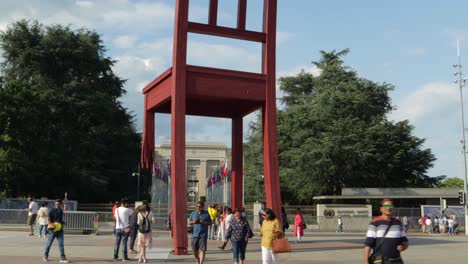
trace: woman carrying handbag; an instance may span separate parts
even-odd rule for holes
[[[283,236],[281,224],[274,213],[270,208],[265,208],[263,212],[263,216],[264,220],[262,224],[261,229],[259,236],[262,237],[261,245],[262,255],[263,264],[277,264],[279,260],[278,254],[273,252],[272,245],[272,241],[275,239]]]

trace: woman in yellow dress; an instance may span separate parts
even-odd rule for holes
[[[278,237],[282,237],[282,227],[280,221],[276,217],[273,211],[269,208],[265,208],[263,214],[264,220],[261,226],[261,229],[259,235],[262,239],[261,244],[262,254],[262,258],[263,264],[277,264],[279,260],[278,253],[273,253],[272,248],[272,240]]]

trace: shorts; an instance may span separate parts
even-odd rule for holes
[[[37,214],[32,214],[34,215],[29,215],[27,221],[27,225],[34,225],[37,217]]]
[[[207,237],[193,237],[192,240],[192,250],[195,251],[206,251],[207,249]]]

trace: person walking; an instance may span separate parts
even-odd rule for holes
[[[426,231],[426,215],[424,215],[421,219],[422,232],[425,233]]]
[[[128,208],[128,204],[129,202],[127,198],[123,198],[121,201],[121,205],[115,211],[116,225],[115,234],[115,238],[114,253],[113,260],[116,261],[118,260],[118,255],[120,246],[122,243],[122,251],[123,257],[122,261],[126,261],[130,260],[128,257],[127,246],[128,238],[131,230],[130,225],[130,216],[134,211]]]
[[[258,222],[261,229],[262,224],[264,220],[263,214],[264,216],[264,210],[266,206],[266,202],[262,202],[261,205],[261,207],[258,213]]]
[[[406,234],[408,233],[410,221],[408,217],[407,216],[403,216],[402,221],[403,227],[404,225],[404,230]]]
[[[294,228],[293,233],[295,238],[296,236],[296,243],[300,243],[301,242],[301,238],[303,235],[303,231],[305,223],[301,212],[300,208],[296,208],[294,222]]]
[[[452,236],[455,235],[455,220],[451,217],[449,217],[447,221],[448,225],[448,234]]]
[[[207,249],[208,226],[211,225],[211,218],[206,210],[204,210],[204,203],[200,200],[197,204],[197,209],[190,214],[189,220],[189,224],[193,225],[192,242],[191,244],[194,256],[195,256],[197,264],[203,264],[205,259],[205,253]]]
[[[48,236],[48,237],[43,258],[44,263],[48,261],[50,249],[53,243],[54,239],[57,239],[58,243],[58,247],[60,252],[60,263],[69,263],[69,261],[66,257],[64,247],[64,234],[63,227],[65,223],[63,219],[62,199],[57,199],[54,205],[55,207],[48,212],[48,216],[47,220],[48,224],[48,228],[52,230]]]
[[[137,237],[138,231],[138,222],[137,224],[138,217],[138,213],[140,209],[140,206],[136,207],[138,208],[135,208],[130,216],[129,222],[131,230],[129,236],[130,242],[129,240],[129,245],[130,253],[132,254],[136,254],[137,252],[135,249],[135,242]]]
[[[47,202],[43,202],[41,205],[41,207],[38,211],[37,217],[37,221],[39,225],[39,237],[42,237],[42,233],[44,233],[44,237],[46,237],[48,233],[48,227],[47,229],[48,221],[47,223],[48,213],[48,206]]]
[[[246,248],[247,242],[249,238],[253,237],[253,233],[246,219],[242,217],[242,212],[238,209],[235,210],[234,218],[231,222],[228,229],[226,233],[225,242],[230,239],[231,240],[233,256],[233,264],[244,264]]]
[[[217,236],[217,240],[219,241],[223,241],[225,236],[225,224],[224,220],[227,213],[226,212],[227,207],[223,206],[225,207],[221,207],[221,208],[218,219],[219,219],[219,224]]]
[[[372,219],[372,220],[368,227],[364,250],[364,264],[376,263],[383,264],[403,264],[403,261],[401,257],[401,252],[405,251],[408,247],[408,240],[404,231],[404,228],[402,224],[399,220],[392,217],[394,206],[391,199],[382,199],[380,209],[381,215]],[[374,258],[369,259],[369,255]],[[371,248],[373,252],[371,256]]]
[[[343,222],[341,216],[338,216],[337,221],[337,231],[338,233],[342,233],[343,231]]]
[[[278,255],[277,253],[273,253],[272,248],[272,242],[276,237],[282,237],[281,224],[274,213],[270,208],[264,208],[263,217],[264,219],[261,226],[260,232],[258,235],[262,237],[261,244],[262,258],[263,264],[277,264],[279,259]]]
[[[223,218],[224,223],[223,228],[224,226],[223,235],[224,233],[223,241],[223,245],[218,247],[218,249],[224,250],[227,244],[226,233],[230,226],[230,224],[232,220],[234,217],[232,213],[232,209],[228,207],[227,209],[226,207],[226,213],[224,219]]]
[[[148,203],[145,199],[142,204],[139,208],[137,224],[138,224],[138,246],[140,249],[140,253],[139,262],[147,263],[146,254],[146,248],[152,248],[152,230],[150,225],[154,223],[153,213],[152,213]]]
[[[115,211],[116,209],[120,207],[120,203],[119,201],[115,201],[115,202],[112,208],[112,215],[114,222],[113,231],[113,235],[115,235],[116,224]]]
[[[285,233],[286,229],[290,228],[289,227],[288,219],[287,218],[287,214],[285,209],[283,206],[281,207],[282,213],[281,211],[282,215],[282,221],[283,219],[282,228],[283,233]]]
[[[24,209],[28,211],[27,225],[29,226],[30,231],[29,236],[34,236],[34,226],[36,222],[37,215],[39,207],[38,203],[34,201],[32,197],[26,198],[29,205],[27,209]]]
[[[218,213],[217,204],[212,204],[214,205],[209,206],[208,211],[209,214],[211,219],[212,225],[208,227],[209,229],[208,234],[208,238],[214,240],[217,229],[217,227],[216,220],[218,216]]]

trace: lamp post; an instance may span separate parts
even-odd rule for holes
[[[141,200],[140,199],[140,165],[138,165],[138,172],[136,173],[132,173],[133,178],[134,177],[136,176],[137,178],[137,201]]]
[[[257,189],[256,187],[257,193],[256,201],[258,204],[259,200],[259,178],[261,177],[263,180],[264,176],[265,175],[259,175],[256,177]]]
[[[458,71],[454,75],[458,77],[455,82],[459,84],[460,98],[461,106],[462,128],[462,149],[464,165],[464,199],[463,203],[465,214],[465,235],[468,235],[468,206],[466,202],[466,196],[468,189],[467,185],[468,181],[467,176],[467,170],[466,149],[465,130],[464,113],[463,94],[462,90],[465,83],[468,78],[463,78],[461,69],[462,67],[460,57],[459,46],[459,42],[457,39],[457,48],[458,64],[454,65],[455,68],[458,68]]]

